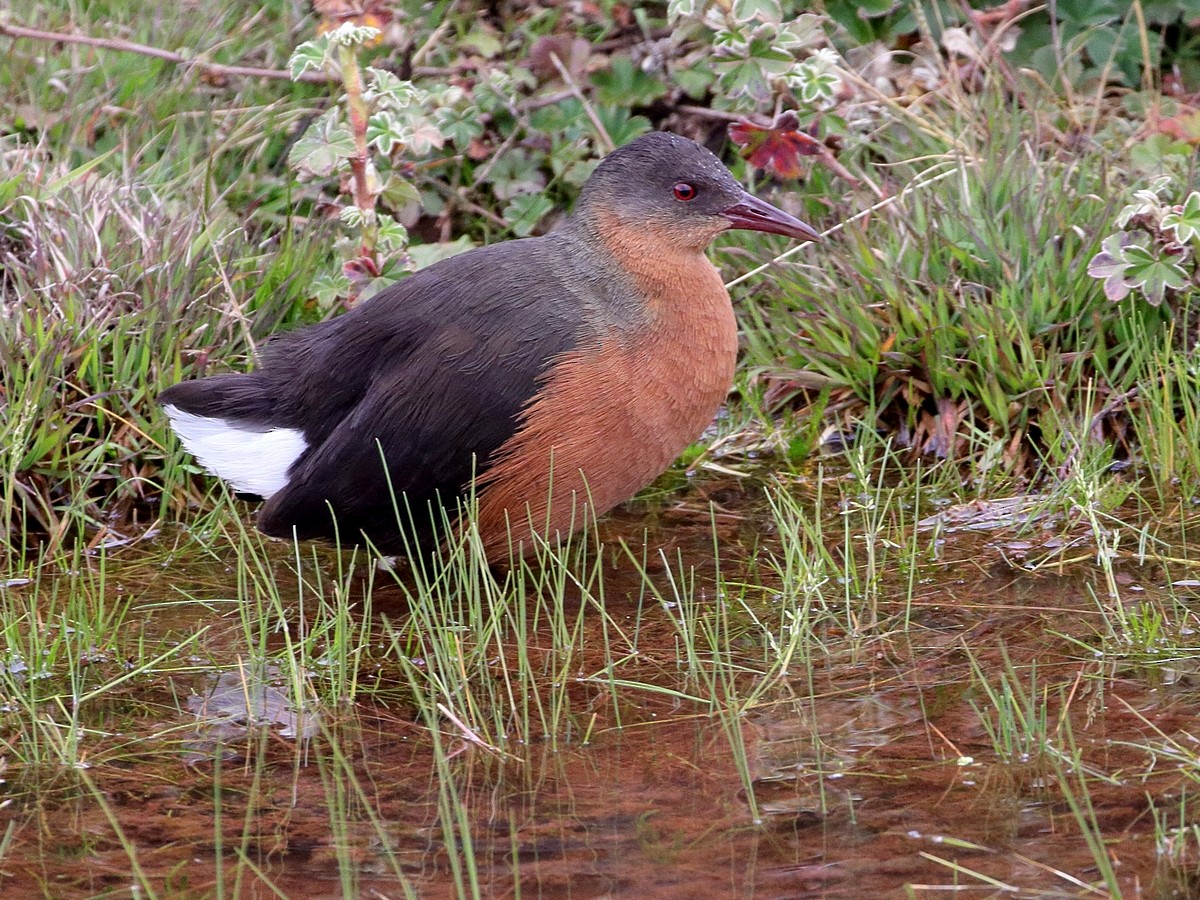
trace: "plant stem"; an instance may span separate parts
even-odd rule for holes
[[[369,113],[363,94],[363,82],[355,47],[342,44],[338,49],[343,82],[346,91],[351,129],[355,144],[355,154],[348,159],[352,174],[353,201],[363,215],[361,255],[374,263],[378,229],[375,213],[375,194],[369,182],[368,164],[369,160],[366,135]]]
[[[202,53],[192,57],[160,48],[121,39],[97,37],[85,34],[28,28],[0,21],[0,35],[16,38],[23,38],[56,43],[76,44],[153,57],[173,64],[193,67],[208,75],[220,78],[242,76],[314,83],[322,83],[327,80],[323,72],[306,72],[294,78],[289,71],[259,67],[220,64],[205,60]]]

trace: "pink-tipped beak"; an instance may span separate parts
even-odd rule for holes
[[[757,231],[784,235],[801,240],[814,241],[821,240],[821,236],[813,229],[802,221],[748,193],[743,193],[742,197],[737,203],[725,210],[723,214],[731,223],[731,228]]]

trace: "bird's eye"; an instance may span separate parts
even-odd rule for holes
[[[674,185],[673,192],[676,199],[682,201],[689,201],[695,198],[697,194],[696,188],[690,184],[681,182]]]

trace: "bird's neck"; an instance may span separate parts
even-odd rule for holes
[[[574,224],[576,232],[586,235],[585,240],[593,246],[601,247],[630,284],[651,321],[663,327],[678,328],[687,320],[697,322],[706,318],[708,313],[728,309],[729,299],[718,272],[706,255],[703,246],[694,246],[673,236],[667,227],[650,222],[628,223],[608,212],[601,212]]]

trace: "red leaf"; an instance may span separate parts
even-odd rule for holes
[[[364,284],[379,276],[379,267],[373,258],[364,254],[348,260],[343,263],[343,274],[354,284]]]
[[[741,148],[741,155],[757,168],[770,169],[783,178],[797,178],[803,173],[799,158],[807,156],[826,156],[828,151],[822,142],[799,128],[799,123],[794,113],[784,112],[771,127],[761,126],[745,120],[732,124],[729,128],[730,139]]]
[[[1178,140],[1187,142],[1195,145],[1200,144],[1200,111],[1192,110],[1172,117],[1161,118],[1152,124],[1156,130]]]

